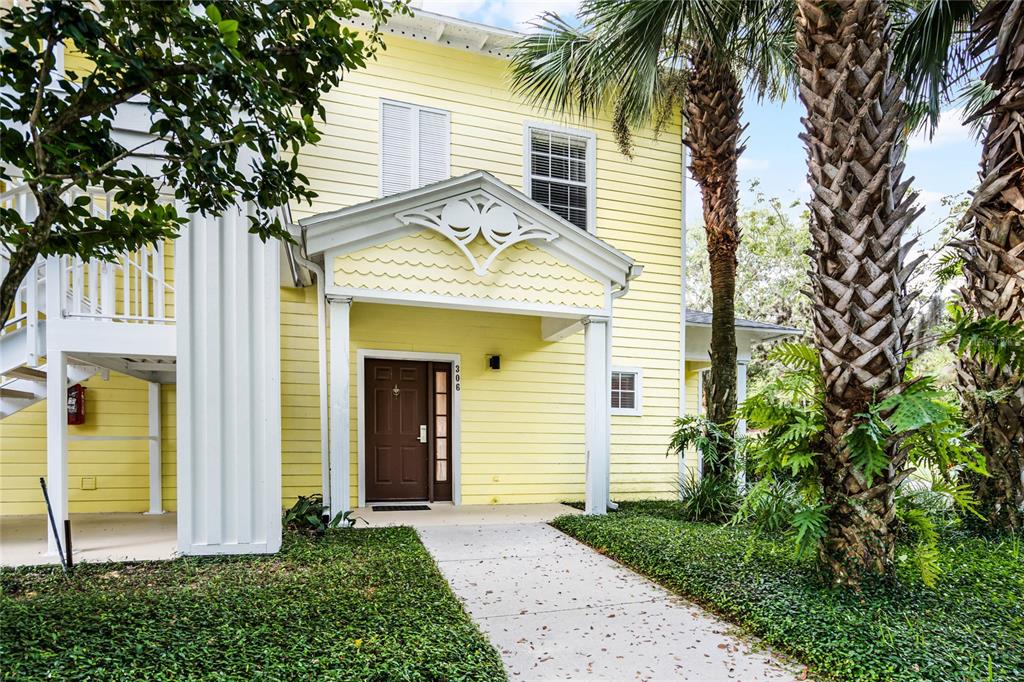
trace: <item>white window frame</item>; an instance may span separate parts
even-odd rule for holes
[[[538,121],[525,121],[523,125],[523,194],[532,199],[531,146],[531,132],[537,130],[574,136],[586,139],[587,148],[585,160],[586,164],[587,206],[587,223],[586,230],[592,234],[596,234],[596,136],[595,132],[589,130],[565,127]]]
[[[642,416],[643,408],[643,371],[641,367],[637,366],[624,366],[614,365],[610,370],[608,387],[609,387],[608,399],[610,408],[611,415],[637,416]],[[635,399],[633,408],[619,408],[611,407],[611,375],[616,372],[621,373],[629,373],[635,375]]]
[[[425,106],[388,98],[379,98],[378,115],[378,197],[383,197],[384,161],[383,136],[384,108],[385,104],[407,107],[412,110],[412,117],[414,129],[412,156],[413,185],[411,189],[416,189],[423,186],[419,177],[420,138],[419,131],[419,111],[427,111],[445,115],[448,121],[448,134],[444,141],[447,170],[447,176],[451,178],[451,111],[440,108]]]

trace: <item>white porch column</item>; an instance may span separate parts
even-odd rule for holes
[[[607,318],[592,317],[584,320],[585,428],[586,467],[585,510],[587,514],[606,514],[609,498],[610,447],[609,348],[609,322]]]
[[[740,406],[747,398],[747,362],[737,362],[737,406]],[[737,437],[742,437],[746,435],[746,420],[741,419],[737,421],[736,433]]]
[[[329,322],[330,326],[329,353],[330,378],[329,399],[329,420],[330,424],[329,457],[330,513],[332,517],[341,512],[350,509],[350,427],[350,324],[351,298],[334,298],[329,300]]]
[[[47,489],[54,521],[60,534],[62,548],[66,553],[67,543],[64,534],[64,520],[68,518],[68,485],[67,474],[68,452],[67,405],[67,355],[62,351],[52,348],[47,350],[47,395],[46,414],[47,436]],[[57,555],[56,539],[52,526],[47,517],[48,554]]]
[[[162,463],[161,440],[160,391],[160,384],[153,382],[148,382],[148,437],[149,459],[149,509],[148,514],[162,514]]]
[[[218,217],[193,216],[176,245],[177,419],[178,550],[185,554],[275,553],[281,545],[282,490],[281,486],[280,303],[279,274],[280,244],[274,239],[265,243],[248,232],[248,208],[239,206]]]

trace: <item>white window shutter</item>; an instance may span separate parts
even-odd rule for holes
[[[415,111],[411,106],[390,102],[382,102],[381,115],[381,141],[380,148],[381,180],[381,195],[385,196],[409,190],[415,186],[414,168],[415,148],[414,125],[416,121],[414,117]]]
[[[450,117],[448,112],[420,109],[418,113],[419,133],[418,181],[416,186],[421,186],[448,179],[450,174]]]

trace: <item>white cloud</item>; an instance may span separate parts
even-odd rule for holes
[[[424,10],[486,24],[525,32],[532,30],[530,22],[543,12],[554,12],[567,19],[575,16],[580,0],[423,0],[422,6]]]
[[[926,130],[921,130],[909,139],[909,151],[932,150],[964,142],[971,141],[970,129],[963,125],[964,112],[963,108],[953,108],[942,113],[933,136],[929,138]]]
[[[945,194],[939,192],[928,190],[918,190],[917,203],[922,206],[928,209],[933,209],[938,208]]]
[[[741,156],[738,161],[738,168],[742,171],[756,171],[765,170],[770,167],[770,160],[752,158],[745,156]]]

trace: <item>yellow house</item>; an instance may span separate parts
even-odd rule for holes
[[[588,513],[604,513],[612,499],[672,497],[689,463],[665,454],[675,417],[699,411],[701,370],[707,367],[710,317],[685,307],[684,153],[679,123],[636,135],[632,159],[619,153],[607,117],[581,123],[537,111],[508,91],[507,50],[518,34],[417,10],[415,17],[397,17],[387,26],[387,51],[324,97],[328,115],[321,141],[298,159],[319,198],[286,211],[299,247],[265,246],[244,233],[245,207],[218,219],[195,216],[181,239],[110,265],[54,258],[39,264],[19,295],[19,312],[0,337],[0,515],[43,514],[38,478],[46,476],[56,519],[87,512],[177,512],[177,549],[188,554],[276,550],[280,542],[280,509],[299,495],[321,492],[333,512],[379,503],[479,505],[585,500]],[[739,320],[740,398],[752,342],[796,331]],[[86,387],[84,424],[68,426],[66,386],[79,383]],[[25,199],[15,187],[2,196],[10,206]],[[130,109],[121,121],[131,131]]]

